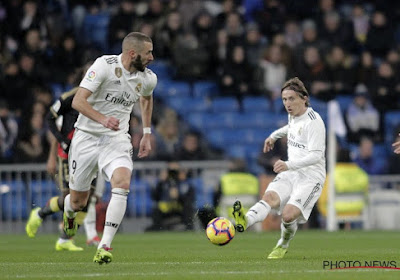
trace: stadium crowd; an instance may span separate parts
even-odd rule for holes
[[[380,172],[370,155],[374,144],[385,143],[384,119],[386,111],[400,109],[400,55],[399,51],[400,35],[400,1],[335,0],[216,0],[210,1],[182,0],[116,1],[98,0],[72,1],[54,0],[12,0],[0,2],[0,163],[21,162],[46,162],[49,146],[49,131],[45,118],[50,105],[60,93],[73,87],[80,69],[84,64],[103,54],[119,54],[122,38],[131,31],[140,31],[153,38],[155,59],[169,64],[173,70],[173,79],[186,81],[211,80],[218,85],[218,96],[234,96],[240,101],[246,96],[263,96],[272,102],[280,99],[280,87],[289,77],[298,76],[309,90],[311,97],[327,102],[339,96],[348,96],[352,101],[342,115],[348,129],[347,143],[363,146],[357,162],[373,173]],[[220,158],[224,156],[208,145],[204,136],[192,131],[174,110],[163,105],[157,97],[156,89],[154,148],[148,160],[199,160]],[[137,149],[141,136],[141,130],[137,111],[131,122],[132,143]],[[106,18],[106,25],[99,22],[88,29],[90,17],[98,20]],[[92,41],[88,40],[94,33],[97,37]],[[397,130],[388,134],[397,134]]]

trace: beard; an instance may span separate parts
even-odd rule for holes
[[[143,72],[145,69],[145,67],[142,62],[141,57],[139,54],[135,60],[131,62],[131,66],[132,66],[137,70]]]

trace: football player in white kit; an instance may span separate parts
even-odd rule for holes
[[[107,210],[103,235],[93,261],[100,264],[112,262],[111,243],[125,214],[133,166],[132,157],[133,150],[128,132],[130,116],[134,105],[139,101],[141,108],[141,115],[143,127],[143,136],[140,142],[138,157],[142,158],[147,156],[151,149],[150,138],[151,128],[151,119],[153,108],[153,99],[152,94],[157,82],[157,76],[150,70],[145,67],[153,60],[153,46],[151,38],[139,32],[132,32],[125,37],[122,43],[122,55],[106,55],[99,57],[87,71],[73,100],[72,105],[79,113],[75,127],[76,129],[69,150],[70,194],[65,197],[64,218],[64,229],[67,234],[74,235],[77,229],[75,218],[76,212],[81,210],[87,203],[91,182],[98,172],[102,172],[106,179],[111,182],[112,194]]]
[[[289,243],[296,233],[298,223],[305,223],[308,219],[314,205],[320,196],[326,176],[325,159],[326,136],[325,125],[319,114],[309,107],[309,95],[302,81],[296,77],[289,80],[284,84],[281,91],[283,103],[288,113],[288,124],[272,133],[265,141],[263,151],[267,152],[273,149],[275,141],[287,135],[288,151],[288,161],[278,160],[274,165],[274,172],[279,173],[268,186],[262,199],[249,209],[245,215],[239,200],[234,202],[233,209],[237,231],[242,232],[249,227],[258,222],[262,222],[267,216],[271,209],[276,209],[282,214],[281,231],[281,237],[275,247],[269,255],[267,259],[282,259],[288,250]]]

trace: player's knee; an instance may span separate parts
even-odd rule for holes
[[[130,186],[130,182],[126,180],[117,180],[113,182],[112,188],[119,188],[129,190]]]
[[[274,192],[268,191],[264,194],[263,198],[271,207],[271,208],[275,209],[279,207],[280,203],[280,199],[278,195]]]
[[[290,223],[296,220],[296,218],[297,218],[295,214],[288,211],[289,212],[286,212],[282,213],[282,221],[285,223]]]

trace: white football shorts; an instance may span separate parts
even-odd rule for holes
[[[320,179],[315,179],[308,177],[301,173],[296,171],[287,171],[277,175],[273,181],[267,187],[266,191],[273,191],[277,193],[280,198],[280,208],[278,213],[281,214],[286,204],[290,204],[295,206],[300,209],[302,214],[297,221],[300,223],[306,223],[315,204],[319,198],[322,192],[322,187],[324,182],[321,182]]]
[[[90,188],[92,180],[97,176],[97,172],[102,172],[104,175],[106,180],[109,182],[115,169],[121,167],[126,167],[132,171],[133,165],[132,156],[133,150],[129,134],[124,134],[116,136],[105,136],[107,135],[98,136],[76,129],[71,144],[69,154],[69,168],[70,176],[69,185],[70,189],[78,191],[88,191]]]

